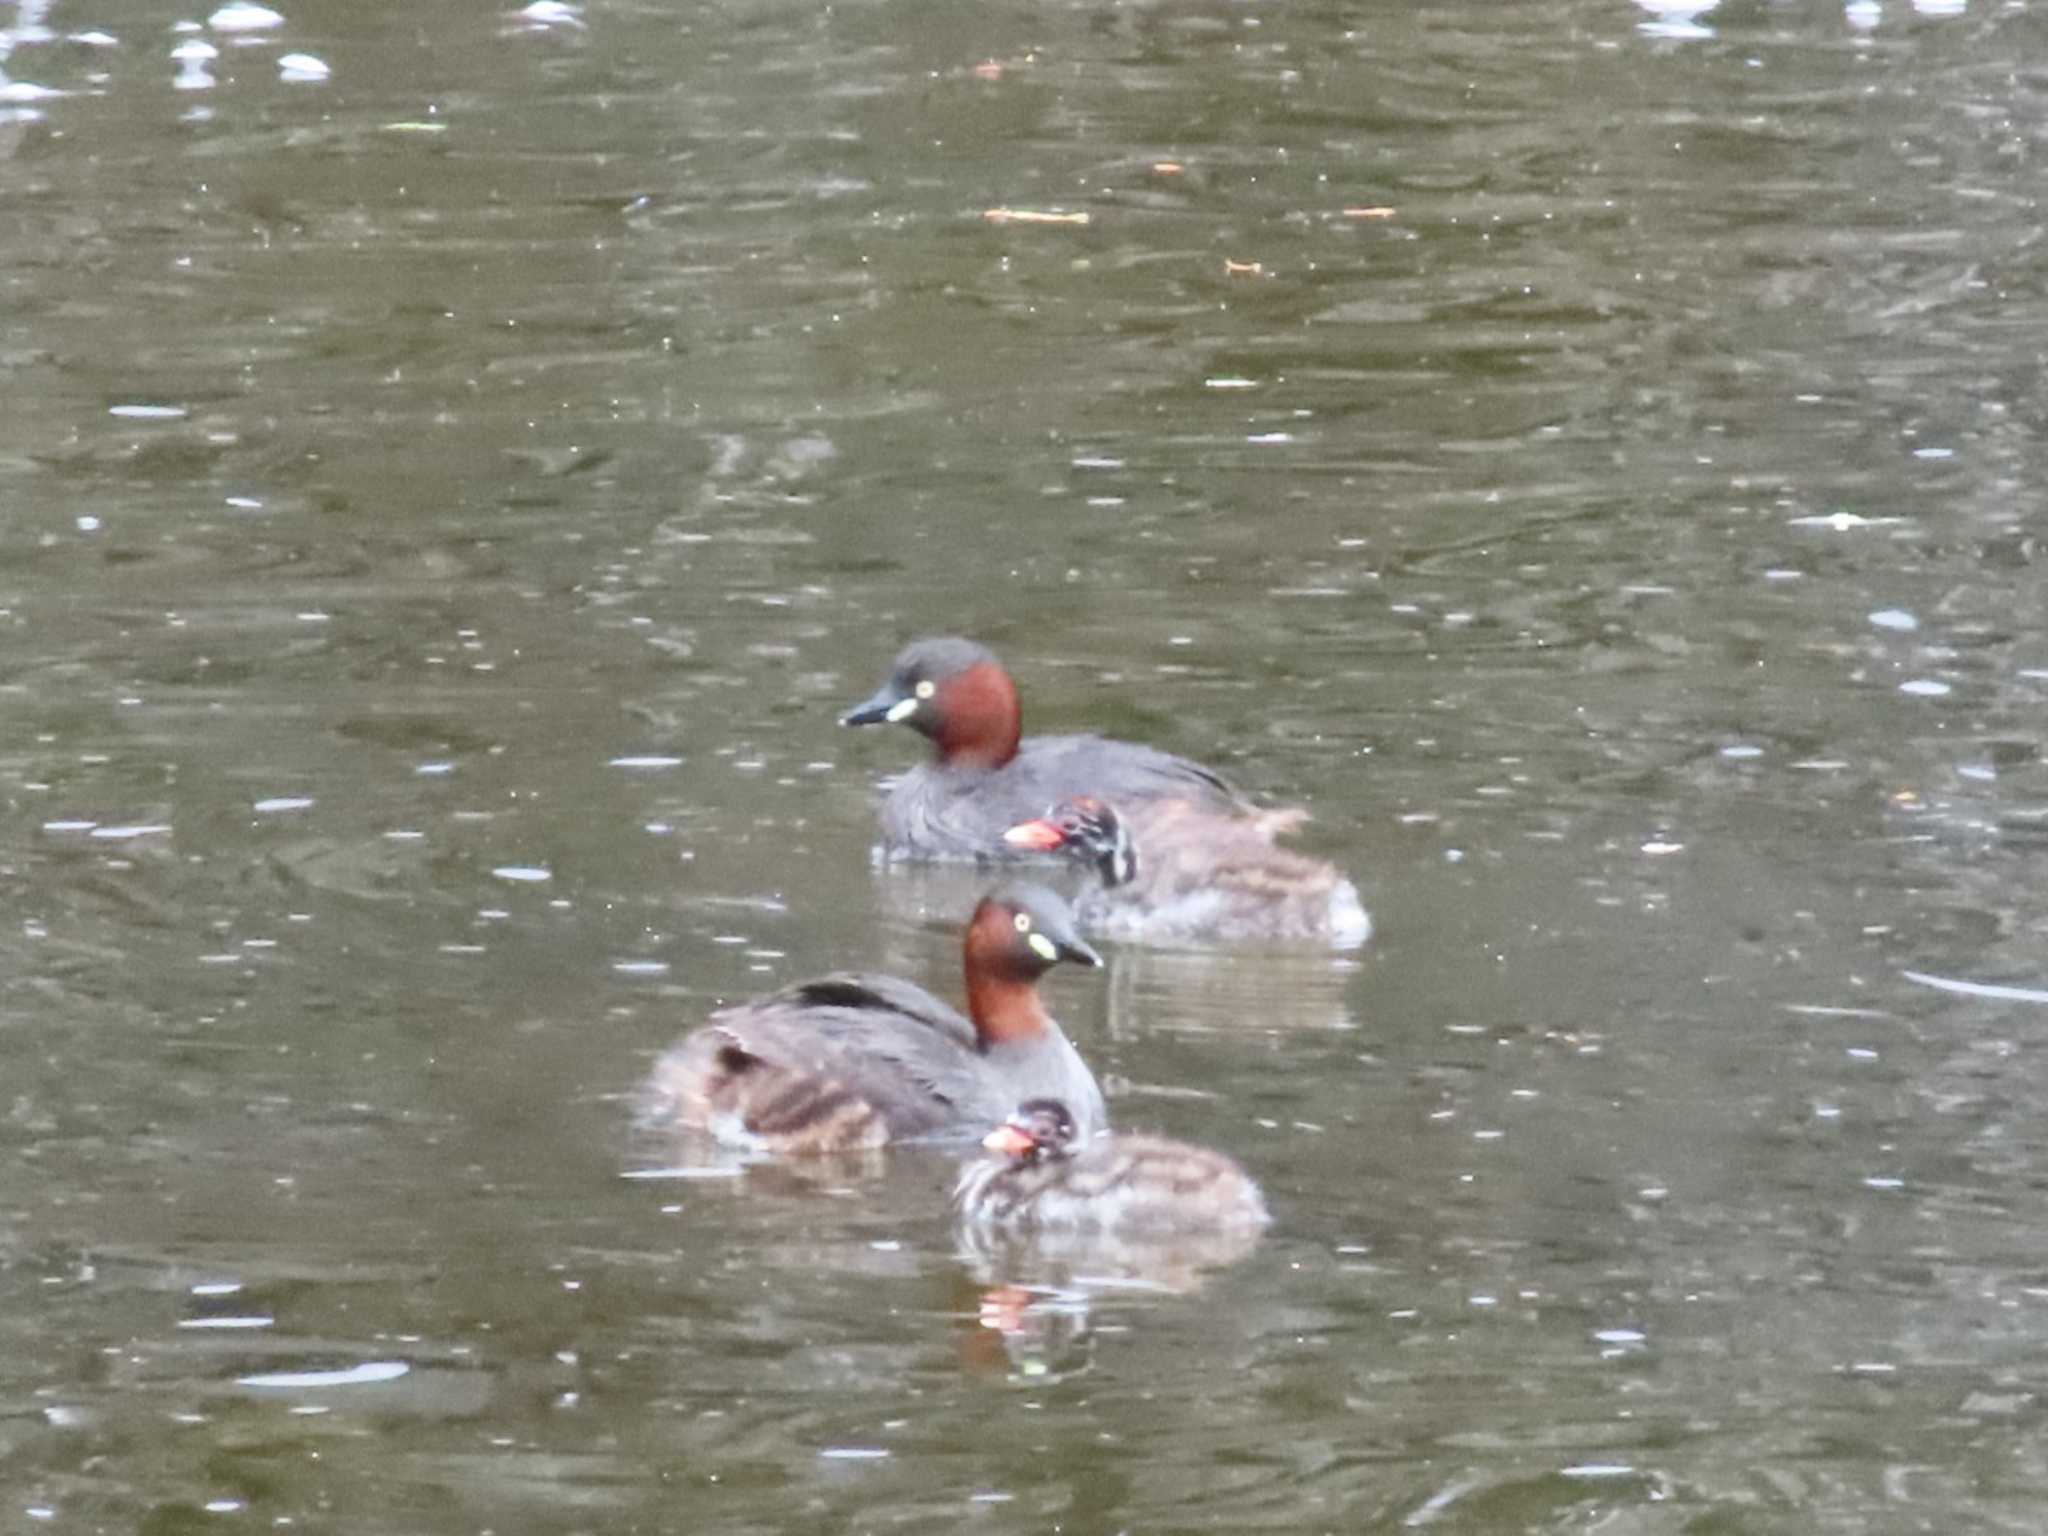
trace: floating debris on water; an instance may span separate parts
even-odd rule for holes
[[[1084,211],[1035,210],[999,207],[985,210],[982,215],[985,221],[997,224],[1013,223],[1051,225],[1084,226],[1091,222],[1091,215]]]
[[[377,1361],[337,1370],[263,1373],[237,1379],[237,1384],[245,1387],[291,1389],[320,1388],[373,1384],[397,1379],[409,1373],[411,1365],[398,1361]]]
[[[208,25],[217,31],[234,32],[267,30],[282,27],[286,18],[275,10],[243,0],[232,0],[229,4],[223,5],[208,18]]]
[[[1908,981],[1938,990],[1987,999],[2039,1003],[2048,1003],[2048,989],[1971,981],[1967,979],[1946,977],[1906,969],[1900,973]]]

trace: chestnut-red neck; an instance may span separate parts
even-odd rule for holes
[[[970,666],[942,683],[935,694],[933,714],[937,726],[931,733],[941,764],[991,768],[999,768],[1015,757],[1021,738],[1021,710],[1015,686],[1006,672],[992,660]]]
[[[968,928],[964,948],[965,989],[969,1015],[975,1026],[979,1043],[984,1050],[996,1044],[1035,1039],[1045,1035],[1052,1024],[1035,985],[1041,967],[1020,955],[1013,913],[1001,906],[989,906],[980,911]]]

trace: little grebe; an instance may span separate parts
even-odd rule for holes
[[[1047,1097],[1025,1101],[982,1143],[994,1156],[972,1160],[962,1168],[953,1196],[962,1221],[1012,1232],[1092,1231],[1134,1237],[1160,1237],[1190,1233],[1257,1232],[1271,1219],[1257,1185],[1228,1157],[1199,1146],[1144,1134],[1122,1134],[1085,1138],[1064,1103]]]
[[[1101,883],[1078,898],[1075,911],[1085,927],[1116,939],[1160,943],[1206,940],[1293,940],[1353,948],[1367,940],[1372,926],[1354,885],[1330,864],[1275,844],[1274,837],[1306,818],[1299,810],[1219,817],[1176,802],[1140,806],[1129,819],[1095,795],[1066,797],[1041,818],[1016,824],[1004,833],[1005,842],[1020,849],[1060,853],[1092,868]]]
[[[1041,1001],[1035,983],[1060,960],[1100,966],[1100,957],[1078,936],[1065,903],[1042,887],[1019,883],[998,890],[979,902],[962,941],[968,1018],[909,982],[882,975],[839,972],[715,1014],[660,1058],[642,1094],[642,1124],[704,1130],[723,1143],[753,1150],[806,1153],[876,1146],[892,1141],[965,1135],[984,1128],[1023,1096],[1055,1093],[1073,1105],[1086,1135],[1106,1124],[1106,1110],[1095,1078]]]
[[[1128,806],[1155,800],[1180,800],[1219,816],[1257,814],[1255,808],[1218,774],[1189,760],[1146,746],[1086,734],[1022,738],[1017,689],[999,661],[983,647],[958,637],[914,641],[896,657],[888,680],[872,697],[842,716],[842,725],[905,724],[932,740],[935,758],[898,778],[882,809],[883,855],[909,860],[998,859],[1012,856],[1001,840],[1004,830],[1067,795],[1095,792]]]

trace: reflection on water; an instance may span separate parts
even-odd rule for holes
[[[1038,1231],[1024,1235],[967,1223],[961,1230],[961,1260],[976,1279],[989,1286],[1041,1288],[1062,1297],[1069,1310],[1093,1291],[1143,1288],[1181,1294],[1199,1289],[1204,1273],[1239,1262],[1259,1244],[1257,1231],[1230,1230],[1143,1237],[1095,1231]]]
[[[1451,4],[1359,14],[1195,3],[1172,8],[205,7],[189,16],[0,8],[0,372],[0,712],[0,1151],[0,1484],[29,1523],[179,1530],[228,1519],[411,1532],[525,1528],[1043,1530],[2030,1529],[2046,1491],[2025,1375],[2042,1305],[2039,1120],[2044,654],[2035,612],[2040,97],[2023,9],[1977,5]],[[699,1165],[632,1135],[626,1101],[654,1054],[720,1005],[837,968],[888,970],[957,996],[958,928],[986,876],[872,869],[873,787],[905,751],[832,725],[905,636],[972,633],[1029,674],[1031,720],[1157,743],[1316,816],[1304,842],[1357,878],[1378,931],[1354,956],[1114,948],[1108,973],[1054,977],[1050,1002],[1111,1089],[1118,1122],[1230,1150],[1266,1187],[1278,1225],[1230,1264],[964,1253],[945,1206],[953,1157],[909,1148],[860,1166]]]
[[[1123,948],[1110,961],[1107,1027],[1114,1039],[1134,1038],[1157,1032],[1200,1034],[1237,1030],[1287,1033],[1302,1030],[1354,1030],[1360,1027],[1348,1001],[1358,976],[1369,963],[1312,951],[1231,952],[1169,951]]]
[[[1218,1029],[1343,1029],[1357,1027],[1348,1012],[1347,986],[1369,961],[1314,948],[1267,945],[1230,949],[1175,949],[1103,943],[1107,976],[1055,974],[1046,984],[1064,1018],[1106,986],[1106,1027],[1112,1038],[1128,1038],[1154,1031],[1200,1032]],[[878,910],[889,919],[891,934],[872,968],[915,975],[924,971],[980,897],[1004,873],[941,865],[877,869],[871,890]],[[943,996],[957,993],[956,963],[944,972]],[[1045,871],[1034,865],[1032,875],[1063,873],[1057,865]],[[1080,878],[1068,873],[1069,887]]]

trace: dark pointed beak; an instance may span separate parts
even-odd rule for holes
[[[1039,932],[1053,944],[1058,958],[1096,968],[1103,966],[1103,958],[1077,933],[1070,914],[1063,909],[1056,914],[1041,910],[1039,914]]]
[[[1055,823],[1046,819],[1037,819],[1012,826],[1003,833],[1004,842],[1013,847],[1038,852],[1050,852],[1058,849],[1065,843],[1065,835]]]
[[[841,716],[839,723],[843,726],[862,726],[888,722],[889,713],[904,697],[891,682],[883,685],[876,693]]]
[[[1062,957],[1095,968],[1101,968],[1104,963],[1099,953],[1075,935],[1070,934],[1059,937],[1055,941]]]

